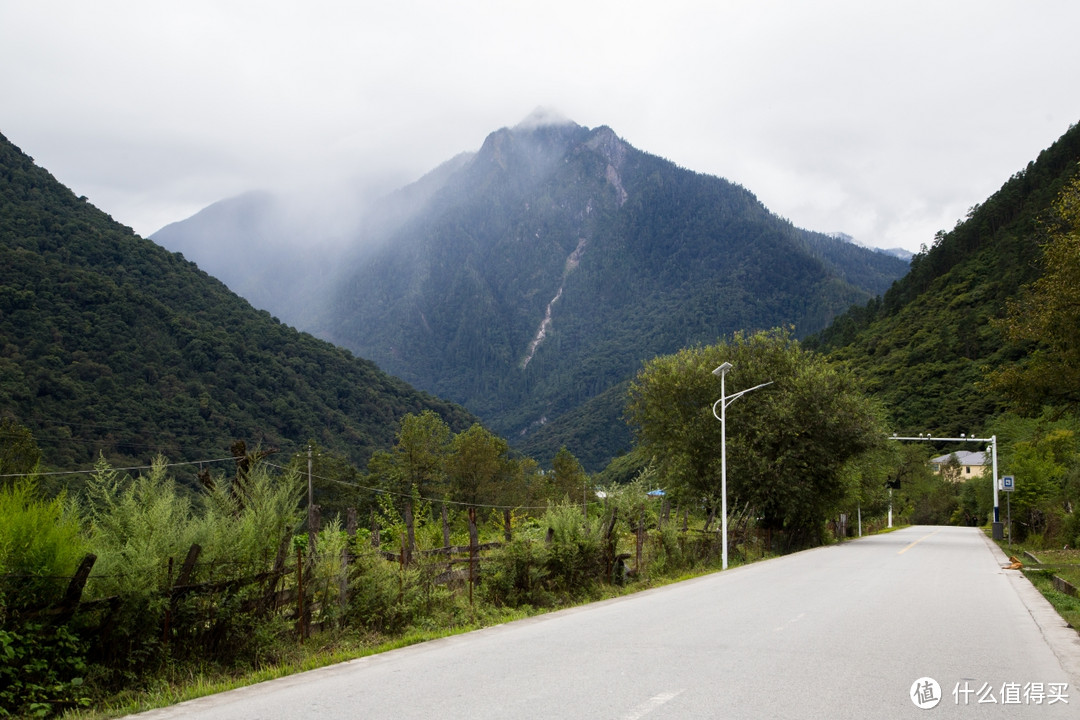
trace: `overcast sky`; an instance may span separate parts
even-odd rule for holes
[[[0,132],[75,191],[145,236],[218,200],[254,189],[313,186],[323,179],[405,184],[461,151],[477,150],[488,132],[517,123],[538,106],[550,107],[583,126],[608,125],[628,143],[696,171],[721,176],[750,189],[773,211],[810,230],[846,232],[864,244],[916,250],[987,197],[1080,119],[1080,2],[1073,0],[908,0],[888,3],[830,0],[593,1],[428,0],[183,0],[3,0],[0,4]]]

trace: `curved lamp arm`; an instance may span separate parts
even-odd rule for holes
[[[733,402],[742,396],[754,390],[773,384],[773,380],[747,389],[726,397],[722,397],[713,404],[712,411],[715,418],[723,422],[723,418],[717,413],[717,406],[723,402],[723,407],[726,409]]]

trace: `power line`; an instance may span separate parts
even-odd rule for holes
[[[97,468],[90,470],[83,470],[61,471],[0,474],[0,478],[22,477],[33,476],[56,476],[86,474],[93,474],[98,472]],[[164,463],[164,467],[169,467],[206,464],[229,461],[235,461],[236,457],[231,457],[182,462]],[[116,471],[128,471],[152,469],[156,465],[144,465],[142,466],[135,466],[114,468],[110,467],[109,470]]]
[[[549,506],[504,505],[477,503],[419,496],[418,500],[434,503],[442,503],[453,505],[491,509],[535,509],[540,510],[545,509]],[[372,487],[321,476],[314,474],[311,476],[325,482],[346,486],[352,489],[365,490],[377,494],[407,498],[414,498],[412,494]],[[287,471],[289,468],[267,462],[268,466]]]
[[[510,509],[543,510],[549,506],[506,505],[478,503],[420,496],[419,500],[434,503],[443,503],[452,505],[490,509]],[[354,490],[362,490],[377,494],[407,498],[414,498],[411,494],[367,486],[313,474],[312,477],[324,482],[344,486]],[[55,471],[45,472],[0,474],[0,478],[9,478],[33,476],[47,477],[95,474],[98,468],[86,470]],[[234,461],[238,459],[234,456],[191,461],[164,463],[163,467],[189,466]],[[121,467],[107,469],[118,472],[154,469],[155,465],[148,465]],[[289,471],[291,468],[262,460],[266,465],[284,471]],[[591,504],[598,504],[594,500]]]

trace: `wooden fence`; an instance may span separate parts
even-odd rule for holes
[[[202,548],[193,544],[177,567],[177,558],[168,558],[159,597],[164,608],[160,618],[160,639],[165,646],[188,631],[213,632],[215,609],[228,599],[243,597],[238,610],[256,617],[280,616],[295,624],[297,635],[301,640],[322,624],[312,620],[321,614],[329,593],[326,589],[320,594],[310,581],[315,564],[314,554],[292,546],[292,537],[282,540],[271,566],[266,570],[231,577],[216,567],[200,563]],[[425,584],[451,586],[467,590],[470,604],[487,554],[513,539],[510,510],[503,511],[503,542],[479,543],[476,508],[468,508],[468,545],[452,545],[446,509],[442,511],[443,547],[417,550],[411,508],[406,506],[400,544],[392,549],[382,546],[380,526],[372,519],[371,542],[375,553],[405,570],[420,570]],[[77,615],[97,618],[98,632],[105,638],[125,598],[115,596],[82,600],[96,557],[88,554],[80,563],[60,599],[46,607],[23,609],[18,617],[61,624]],[[611,512],[602,527],[606,576],[615,581],[639,571],[645,565],[644,549],[648,535],[645,512],[627,521],[634,536],[634,552],[616,554],[616,514]],[[768,546],[773,539],[752,530],[747,512],[735,514],[728,530],[732,546]],[[719,528],[689,529],[684,512],[681,531],[707,554],[719,547]],[[341,571],[333,593],[344,608],[349,599],[348,576],[356,558],[346,549],[341,560]],[[316,505],[309,516],[310,544],[318,534],[319,513]],[[356,511],[347,513],[346,532],[354,538],[357,533]],[[191,605],[204,606],[205,616],[192,616]],[[660,524],[670,521],[669,512],[660,513]],[[198,574],[208,579],[196,583]]]
[[[320,608],[318,594],[308,581],[315,564],[315,553],[306,553],[300,546],[291,554],[292,537],[283,539],[270,570],[245,575],[193,582],[198,568],[211,578],[222,573],[199,563],[203,548],[196,544],[191,546],[177,569],[174,557],[168,558],[164,572],[166,580],[160,591],[165,609],[161,621],[161,641],[166,644],[181,629],[177,625],[178,606],[186,599],[194,597],[218,598],[237,595],[253,586],[263,589],[257,593],[245,592],[246,598],[240,610],[260,617],[281,612],[296,622],[298,637],[303,638],[320,625],[310,620]],[[400,548],[390,551],[381,546],[379,527],[373,522],[372,543],[374,552],[404,569],[423,566],[426,582],[437,585],[467,586],[471,603],[485,554],[504,544],[500,542],[480,543],[475,508],[469,508],[469,545],[451,545],[447,514],[443,512],[443,547],[417,551],[411,509],[407,507]],[[84,600],[83,595],[97,558],[89,553],[81,561],[59,599],[44,607],[20,608],[17,614],[21,620],[64,624],[77,615],[101,614],[98,631],[107,637],[115,614],[122,603],[122,598],[115,596]],[[355,557],[347,549],[344,553],[337,594],[344,605],[348,598],[348,574]],[[346,530],[352,537],[356,535],[355,512],[350,512]],[[510,515],[508,511],[505,516],[505,537],[511,540]],[[312,516],[316,525],[312,540],[318,531],[318,510]],[[18,584],[19,577],[7,576],[1,579]],[[205,625],[208,621],[204,618],[194,621]]]

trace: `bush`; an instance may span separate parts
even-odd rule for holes
[[[67,578],[73,574],[79,562],[86,552],[86,542],[81,538],[77,513],[60,498],[43,500],[36,497],[35,487],[29,480],[0,488],[0,628],[6,616],[27,609],[43,608],[59,600],[66,588]]]
[[[653,559],[650,565],[650,572],[660,575],[670,574],[686,570],[692,567],[696,560],[696,554],[693,547],[687,547],[686,539],[673,523],[667,523],[654,536],[655,549]]]
[[[418,572],[414,569],[403,569],[398,565],[388,562],[380,553],[369,546],[358,544],[354,546],[354,559],[349,573],[350,598],[346,613],[347,620],[354,625],[378,632],[392,632],[404,628],[412,619],[410,609],[416,607],[417,583]]]
[[[112,670],[112,681],[128,681],[131,675],[147,673],[170,658],[210,659],[219,664],[256,658],[270,638],[262,630],[266,583],[248,583],[244,580],[271,569],[279,548],[299,524],[300,481],[295,471],[271,478],[263,465],[255,464],[241,480],[217,480],[212,491],[197,505],[166,473],[166,462],[159,457],[148,473],[134,478],[122,477],[102,461],[88,486],[86,505],[91,524],[90,543],[99,559],[87,591],[93,597],[117,597],[116,605],[108,617],[108,642],[96,643],[94,660]],[[189,584],[229,583],[212,592],[198,591],[173,599],[168,590],[190,548],[196,543],[203,549]],[[171,616],[169,655],[161,651],[164,619],[167,609]],[[173,560],[173,577],[169,576],[169,559]]]
[[[84,683],[86,669],[85,650],[78,638],[65,626],[50,627],[37,624],[27,624],[16,630],[0,630],[0,716],[45,717],[65,707],[88,706],[90,702]]]
[[[1080,511],[1074,510],[1065,516],[1062,534],[1065,545],[1070,548],[1076,548],[1080,547]]]
[[[94,661],[118,669],[144,672],[156,667],[162,659],[158,651],[161,635],[161,620],[169,603],[164,591],[168,583],[168,558],[182,559],[199,536],[197,523],[193,517],[190,499],[179,494],[173,480],[166,475],[164,460],[159,458],[148,474],[132,478],[120,475],[101,459],[87,487],[85,502],[86,514],[90,521],[89,541],[98,559],[85,594],[91,598],[117,597],[117,605],[109,617],[108,643],[96,643]],[[115,681],[126,682],[130,677],[122,671]]]
[[[485,565],[485,571],[482,577],[481,591],[486,600],[498,606],[518,607],[524,605],[546,607],[554,604],[555,597],[547,588],[550,577],[548,566],[548,554],[542,543],[530,537],[518,537],[492,553]]]
[[[546,559],[545,568],[548,574],[551,590],[570,596],[586,594],[604,574],[603,540],[601,536],[602,519],[596,518],[583,519],[579,506],[566,504],[549,507],[541,521],[548,526],[552,542],[546,549]]]
[[[330,623],[338,623],[343,619],[342,604],[342,579],[346,578],[343,554],[349,546],[349,538],[341,528],[340,519],[336,517],[318,533],[311,571],[306,577],[305,584],[310,584],[311,594],[320,611],[317,622]]]

